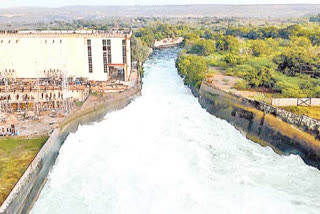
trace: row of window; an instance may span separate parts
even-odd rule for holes
[[[93,72],[92,61],[92,52],[91,41],[89,38],[87,41],[88,56],[89,73],[92,73]]]
[[[57,41],[53,39],[52,41],[50,40],[44,40],[44,43],[47,44],[51,42],[53,44],[58,43],[62,44],[62,40],[61,39]],[[8,43],[9,44],[13,43],[17,43],[20,41],[18,40],[10,40],[4,41],[6,40],[2,40],[1,39],[0,44]]]
[[[103,54],[103,61],[104,69],[104,73],[107,73],[107,68],[108,70],[107,64],[108,64],[112,63],[111,50],[111,41],[110,39],[106,40],[104,40],[106,39],[102,40]]]
[[[18,40],[11,40],[13,41],[9,40],[7,41],[8,44],[13,43],[17,43],[20,41]],[[2,40],[1,41],[0,43],[2,44],[7,42],[3,40]]]
[[[126,63],[126,41],[124,40],[122,40],[122,53],[123,63]]]

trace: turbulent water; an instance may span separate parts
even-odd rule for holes
[[[108,114],[103,121],[92,125],[81,126],[76,133],[69,136],[62,148],[56,163],[41,194],[32,211],[33,214],[68,213],[80,214],[84,213],[131,214],[171,214],[254,213],[320,213],[320,172],[316,169],[308,166],[297,156],[278,156],[269,147],[265,148],[246,139],[230,124],[207,113],[198,103],[177,73],[174,64],[179,49],[167,49],[155,52],[145,64],[145,74],[142,95],[124,109]]]

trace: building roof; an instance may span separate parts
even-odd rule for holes
[[[2,30],[1,32],[0,30],[0,37],[43,37],[41,38],[46,37],[44,38],[51,37],[86,37],[109,38],[130,38],[133,32],[129,31],[110,31],[112,32],[97,30],[88,30],[66,31],[62,30],[48,31],[14,31],[10,30],[6,31]]]

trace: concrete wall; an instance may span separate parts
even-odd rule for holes
[[[305,162],[320,169],[320,143],[319,139],[320,125],[320,121],[314,120],[310,118],[293,114],[284,110],[273,107],[264,103],[254,101],[238,96],[234,95],[213,87],[207,83],[202,83],[199,93],[199,103],[210,113],[220,118],[228,121],[243,133],[247,138],[264,146],[270,146],[277,152],[283,154],[295,154],[300,155]]]
[[[272,101],[272,106],[276,106],[280,107],[283,106],[299,106],[297,105],[304,106],[320,106],[320,98],[303,98],[299,99],[295,98],[273,98]]]
[[[154,44],[154,48],[160,48],[171,47],[176,46],[181,43],[182,43],[184,39],[183,37],[180,37],[176,38],[166,38],[162,40],[158,41],[156,40]]]
[[[96,105],[73,114],[68,117],[60,124],[60,128],[54,130],[50,137],[32,162],[31,164],[18,182],[0,208],[0,214],[27,213],[29,212],[37,198],[45,182],[48,174],[55,162],[57,156],[58,156],[60,148],[68,134],[77,130],[79,124],[87,124],[102,119],[107,112],[123,108],[131,102],[136,96],[140,95],[141,87],[142,86],[138,85],[111,98],[107,98],[102,102]]]

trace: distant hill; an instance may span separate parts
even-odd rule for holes
[[[113,16],[124,17],[206,17],[230,17],[253,18],[282,18],[308,16],[320,13],[320,4],[297,4],[295,5],[183,5],[161,6],[72,6],[56,8],[36,8],[32,7],[28,8],[18,8],[0,9],[0,23],[21,22],[39,22],[67,20],[82,19],[95,19]]]

